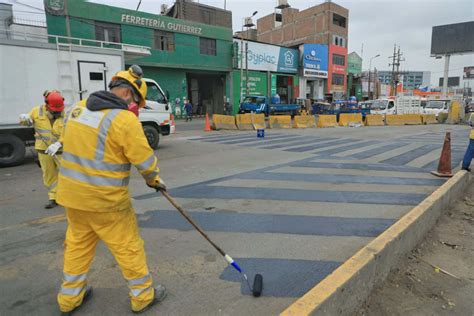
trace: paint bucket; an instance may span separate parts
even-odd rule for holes
[[[263,129],[257,129],[257,137],[260,138],[264,138],[265,134],[265,130]]]

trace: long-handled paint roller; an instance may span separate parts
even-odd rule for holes
[[[247,276],[236,262],[208,237],[206,233],[200,228],[183,208],[170,196],[168,192],[161,190],[160,191],[163,195],[180,213],[210,244],[224,257],[227,262],[231,265],[242,275],[254,297],[258,297],[261,295],[263,287],[263,278],[261,274],[255,274],[254,280],[253,287],[251,287]]]

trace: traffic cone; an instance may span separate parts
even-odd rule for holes
[[[206,113],[205,126],[204,131],[206,132],[210,132],[211,130],[209,118],[208,113]]]
[[[435,175],[439,177],[451,177],[453,176],[451,166],[451,141],[450,132],[446,132],[444,143],[443,147],[439,162],[437,171],[431,171],[431,174]]]

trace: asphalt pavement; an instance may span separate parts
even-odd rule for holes
[[[164,198],[147,188],[138,173],[134,172],[130,185],[138,220],[146,247],[149,266],[155,281],[165,285],[169,291],[168,299],[147,314],[180,315],[276,315],[316,284],[446,181],[428,173],[436,168],[446,130],[451,132],[453,166],[458,166],[468,142],[469,127],[461,126],[436,125],[391,127],[267,130],[265,139],[258,139],[254,131],[215,132],[203,133],[203,119],[177,123],[177,134],[163,138],[157,153],[163,178],[167,183],[171,194],[227,253],[234,257],[251,278],[258,272],[264,277],[263,297],[253,298],[237,273],[180,216]],[[62,277],[62,248],[66,226],[62,209],[44,210],[42,205],[48,200],[41,182],[41,173],[31,157],[25,165],[0,170],[0,205],[2,216],[0,227],[0,315],[51,315],[57,311],[55,297]],[[129,313],[127,287],[111,254],[101,244],[89,275],[90,284],[95,288],[94,297],[77,315],[121,315]]]

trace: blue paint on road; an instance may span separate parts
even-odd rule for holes
[[[424,155],[440,147],[440,145],[428,144],[415,149],[411,150],[410,151],[390,158],[383,161],[380,162],[383,163],[394,165],[404,165],[415,159]]]
[[[332,141],[322,144],[316,144],[304,146],[293,148],[286,149],[283,151],[294,152],[305,152],[325,147],[345,144],[358,142],[360,140],[350,139],[340,139],[338,140]]]
[[[288,166],[295,167],[318,168],[327,169],[325,168],[343,169],[366,170],[398,172],[426,172],[422,169],[408,166],[395,166],[387,164],[373,163],[363,163],[365,164],[345,162],[343,163],[333,163],[313,161],[305,160],[291,163]]]
[[[188,214],[206,231],[242,233],[254,233],[261,234],[265,233],[299,235],[330,236],[344,236],[375,237],[392,225],[396,221],[392,219],[360,218],[331,217],[294,215],[280,215],[229,213],[217,213],[192,211]],[[161,211],[149,211],[145,213],[146,219],[139,218],[139,226],[143,228],[148,228],[171,229],[182,231],[190,231],[194,229],[177,211],[159,210]]]
[[[257,136],[255,133],[254,138],[253,138],[242,140],[238,140],[224,141],[219,143],[222,144],[228,144],[226,145],[240,144],[256,142],[258,142],[263,145],[265,144],[265,140],[268,139],[280,139],[291,138],[295,136],[289,135],[282,136],[280,135],[269,135],[271,136],[265,135],[265,137],[263,138],[257,138]]]
[[[370,141],[358,142],[354,144],[339,147],[322,151],[317,152],[316,154],[319,155],[331,155],[341,153],[350,150],[361,148],[367,146],[373,145],[381,142],[377,141],[374,141]],[[331,146],[329,142],[328,146]]]
[[[303,140],[299,141],[292,141],[284,144],[269,146],[265,147],[261,147],[261,149],[278,149],[286,147],[290,147],[300,145],[305,145],[323,142],[334,140],[338,139],[336,138],[315,138],[307,137]]]
[[[269,200],[292,201],[328,202],[343,203],[372,204],[403,205],[416,205],[422,201],[426,196],[426,194],[410,193],[384,192],[334,191],[293,189],[263,188],[221,187],[198,184],[196,185],[174,189],[169,192],[173,196],[185,198],[208,199],[214,199]]]
[[[261,274],[263,277],[263,289],[262,296],[271,297],[299,297],[303,295],[328,275],[340,266],[341,262],[329,261],[317,261],[289,259],[245,258],[234,258],[239,264],[247,275],[252,286],[255,274]],[[245,295],[252,295],[239,273],[237,273],[233,267],[227,266],[220,276],[220,279],[228,281],[237,282],[241,282],[241,293]]]
[[[256,173],[248,173],[236,175],[236,178],[241,179],[254,179],[263,180],[286,181],[299,181],[317,183],[330,183],[335,184],[350,183],[373,184],[402,185],[412,185],[435,186],[441,186],[446,180],[435,178],[431,179],[417,178],[390,177],[388,176],[372,176],[350,175],[324,174],[314,174],[292,173],[264,172],[258,172]]]
[[[404,146],[408,145],[408,143],[392,143],[368,150],[358,153],[348,156],[357,159],[364,159],[375,156],[376,155],[384,153],[388,151],[400,148]]]
[[[245,144],[245,146],[253,147],[264,146],[272,145],[277,144],[288,144],[289,141],[301,140],[305,138],[304,137],[298,136],[292,136],[291,138],[271,140],[260,143],[249,144]]]

